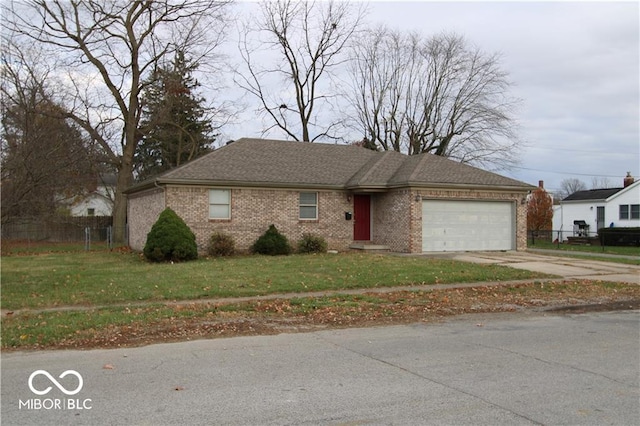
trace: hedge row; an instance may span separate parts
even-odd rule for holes
[[[602,228],[598,230],[598,234],[601,245],[608,246],[636,246],[640,247],[640,228],[636,227],[637,228]]]

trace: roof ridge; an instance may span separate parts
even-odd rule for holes
[[[170,177],[170,175],[184,168],[192,165],[202,161],[206,158],[212,155],[221,151],[233,144],[240,142],[245,142],[250,139],[244,138],[243,138],[229,142],[222,146],[212,150],[212,151],[201,156],[195,159],[182,164],[182,165],[176,167],[168,170],[166,172],[162,173],[154,178],[153,179],[157,179],[161,177]]]
[[[375,159],[374,163],[371,165],[365,173],[360,180],[360,181],[364,181],[370,177],[373,173],[375,169],[379,166],[386,157],[388,157],[389,151],[385,151],[385,152],[380,153],[380,155],[372,158]],[[366,164],[362,167],[367,167],[368,164]]]
[[[421,169],[423,165],[423,163],[426,163],[432,154],[426,153],[428,152],[424,152],[420,154],[418,154],[423,156],[423,157],[419,159],[413,170],[410,175],[408,181],[408,183],[413,182]],[[409,155],[408,158],[412,158]]]

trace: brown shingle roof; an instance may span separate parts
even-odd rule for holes
[[[527,190],[534,187],[525,183],[450,160],[429,154],[409,156],[395,152],[375,152],[358,146],[243,138],[229,144],[191,162],[167,172],[153,180],[130,188],[127,192],[132,193],[155,184],[172,183],[242,186],[262,186],[328,188],[360,190],[383,190],[391,187],[414,186],[443,186],[510,187],[521,190]]]
[[[254,183],[287,185],[342,186],[364,165],[377,153],[353,146],[287,141],[255,139],[240,139],[181,167],[172,170],[160,176],[160,180],[177,180],[222,181],[229,183],[247,184]]]
[[[390,185],[395,186],[399,185],[418,186],[425,183],[447,185],[472,185],[510,187],[526,187],[530,190],[531,185],[494,173],[490,172],[465,164],[453,161],[444,157],[428,154],[407,157],[402,168],[396,173],[390,181]]]

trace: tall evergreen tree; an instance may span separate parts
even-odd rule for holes
[[[193,75],[199,64],[188,61],[183,51],[179,51],[171,64],[157,69],[151,76],[143,96],[143,111],[140,129],[143,137],[137,148],[135,157],[135,168],[137,180],[142,180],[152,177],[211,151],[216,135],[207,116],[207,111],[204,105],[205,99],[197,94],[200,85]]]

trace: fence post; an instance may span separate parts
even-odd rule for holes
[[[89,227],[85,227],[85,250],[88,251],[90,250],[91,230],[91,228]]]

